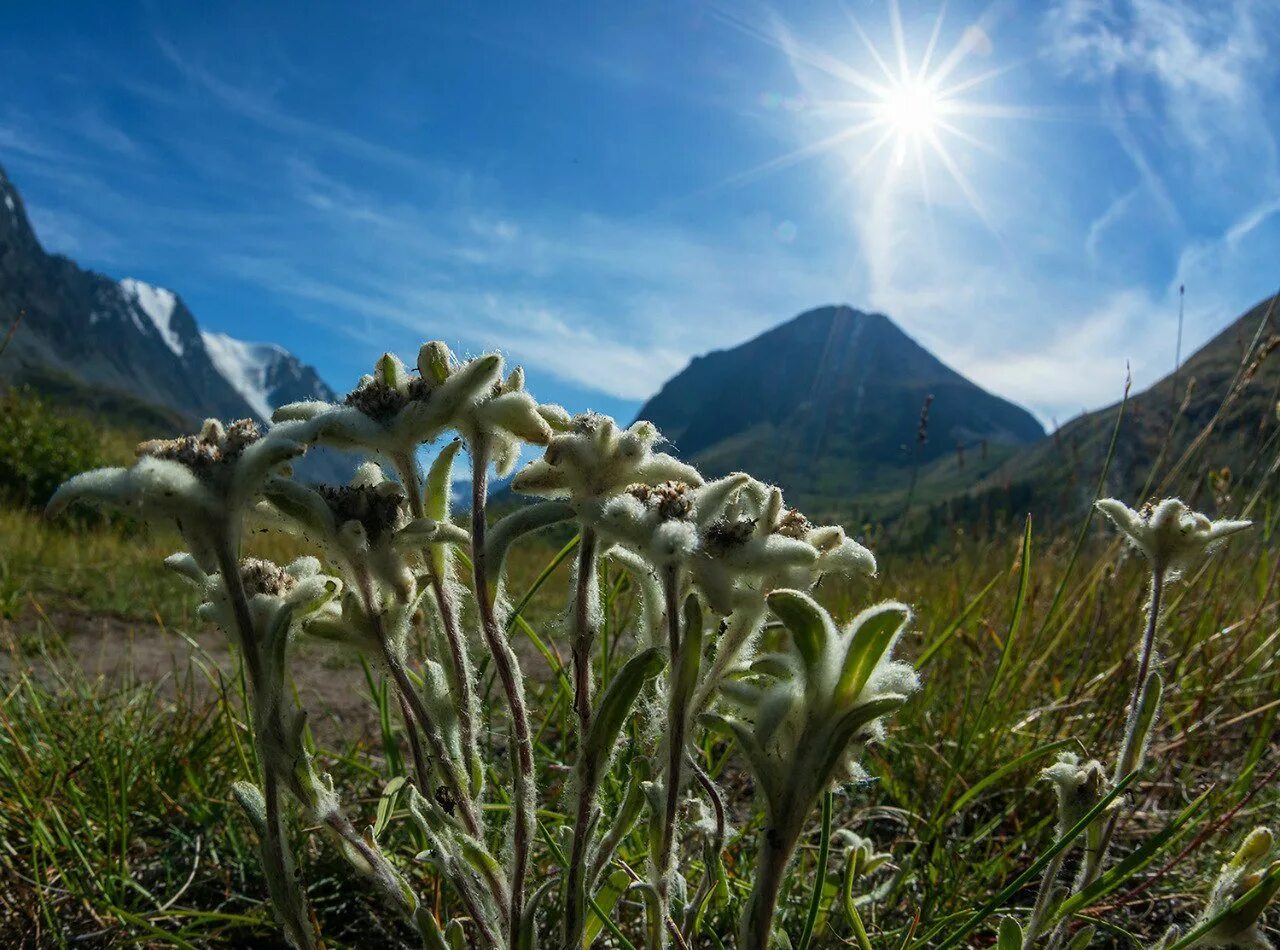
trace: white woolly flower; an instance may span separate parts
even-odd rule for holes
[[[1219,544],[1232,535],[1249,527],[1252,522],[1241,520],[1212,520],[1202,513],[1195,512],[1179,499],[1169,498],[1154,504],[1148,504],[1136,511],[1116,499],[1101,499],[1096,504],[1149,560],[1155,568],[1177,574],[1193,566],[1216,549]]]
[[[1058,834],[1063,835],[1077,824],[1105,795],[1107,783],[1104,769],[1100,762],[1093,760],[1081,763],[1079,756],[1070,752],[1061,752],[1056,763],[1043,769],[1039,778],[1052,784],[1058,796],[1059,808]]]
[[[235,550],[241,517],[272,473],[303,453],[312,436],[312,425],[300,422],[284,423],[273,427],[264,435],[252,420],[240,420],[227,427],[213,419],[207,420],[198,435],[145,442],[137,446],[138,460],[129,468],[105,468],[79,474],[62,485],[48,502],[47,515],[55,516],[77,500],[123,508],[153,522],[174,521],[178,525],[201,567],[207,571],[217,570],[217,549]]]
[[[282,567],[264,559],[246,558],[240,562],[241,581],[247,597],[255,631],[274,632],[287,614],[290,624],[299,625],[312,615],[322,612],[342,590],[341,580],[322,573],[320,562],[315,557],[301,557]],[[166,559],[165,564],[196,585],[205,599],[197,612],[201,618],[215,623],[225,631],[233,631],[236,627],[234,609],[220,575],[206,575],[190,554],[180,553]]]
[[[570,501],[583,518],[593,519],[602,503],[633,484],[654,485],[667,481],[680,482],[693,486],[701,485],[703,481],[695,469],[664,453],[654,453],[653,448],[661,436],[651,423],[641,421],[622,431],[611,418],[589,412],[568,420],[556,419],[556,426],[565,430],[552,437],[542,458],[532,461],[518,473],[512,483],[513,490],[523,494]]]
[[[811,590],[824,575],[873,576],[877,568],[875,558],[869,550],[848,537],[840,526],[814,526],[801,512],[785,505],[781,490],[742,475],[738,488],[727,504],[723,518],[710,526],[704,548],[709,556],[693,564],[696,581],[716,609],[726,613],[745,604],[759,604],[770,591],[777,589]]]
[[[518,367],[503,381],[501,356],[492,353],[457,364],[443,342],[425,343],[418,355],[418,375],[412,375],[398,358],[388,353],[379,359],[373,375],[365,376],[340,406],[315,400],[290,404],[275,410],[275,420],[307,419],[316,422],[319,441],[341,448],[364,448],[396,461],[411,454],[422,444],[434,440],[447,430],[456,428],[474,446],[481,438],[487,441],[500,474],[507,474],[518,459],[520,441],[544,445],[553,433],[546,416],[554,416],[554,409],[545,413],[523,388],[523,373]]]
[[[670,567],[688,562],[705,548],[730,499],[749,478],[743,474],[734,474],[706,484],[692,484],[682,481],[665,481],[656,485],[634,483],[602,505],[595,525],[603,536],[639,554],[656,567]],[[761,552],[757,549],[751,553],[760,558]],[[743,559],[751,557],[744,552]]]
[[[257,511],[287,530],[322,545],[332,558],[357,575],[372,575],[399,593],[401,599],[408,600],[412,594],[415,579],[404,557],[430,543],[468,543],[469,534],[448,522],[437,522],[429,518],[410,519],[402,485],[385,477],[380,467],[373,463],[362,464],[349,486],[319,485],[307,488],[290,479],[270,478],[262,489],[266,502]]]

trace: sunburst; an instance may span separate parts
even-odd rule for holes
[[[918,59],[913,61],[897,0],[888,5],[893,48],[885,55],[850,12],[849,22],[863,48],[860,56],[841,55],[828,48],[806,43],[781,24],[765,31],[727,13],[722,16],[735,27],[784,52],[795,66],[825,75],[833,95],[812,101],[813,112],[829,122],[829,134],[729,179],[740,182],[819,155],[837,151],[849,158],[851,178],[865,177],[879,157],[888,157],[879,188],[892,188],[903,181],[902,168],[910,162],[929,203],[929,168],[939,165],[982,220],[987,221],[981,200],[956,158],[962,146],[1000,155],[996,149],[964,126],[969,118],[1007,119],[1034,116],[1034,109],[985,102],[975,98],[986,84],[1014,66],[987,68],[961,79],[954,78],[976,53],[989,51],[988,16],[967,25],[948,52],[938,55],[946,8],[941,7]]]

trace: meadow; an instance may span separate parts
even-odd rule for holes
[[[1018,947],[1000,922],[1032,917],[1043,872],[1062,855],[1064,888],[1081,856],[1075,833],[1063,834],[1053,784],[1040,776],[1065,751],[1111,766],[1124,735],[1147,614],[1150,572],[1141,555],[1092,507],[1040,526],[1012,511],[995,530],[954,531],[926,547],[874,543],[874,577],[822,577],[810,593],[840,626],[885,599],[909,605],[914,613],[893,654],[918,670],[920,687],[892,710],[884,742],[867,742],[858,779],[824,787],[781,884],[773,940],[800,947]],[[270,768],[255,737],[255,700],[243,654],[196,612],[202,596],[160,563],[185,543],[177,531],[112,519],[48,520],[13,498],[0,515],[0,623],[5,649],[0,728],[0,944],[42,946],[287,946],[265,897],[274,885],[262,872],[260,829],[231,794],[235,783],[259,783]],[[1213,517],[1250,518],[1254,526],[1166,587],[1154,664],[1163,678],[1163,697],[1143,765],[1095,803],[1087,823],[1115,816],[1115,839],[1102,873],[1081,894],[1056,896],[1051,940],[1074,940],[1093,926],[1092,946],[1191,946],[1219,922],[1202,916],[1216,875],[1253,827],[1275,822],[1279,763],[1272,741],[1280,700],[1275,439],[1259,444],[1257,465],[1228,482],[1210,479],[1209,439],[1150,475],[1153,496],[1182,493]],[[760,867],[760,784],[731,731],[700,720],[689,723],[690,778],[678,805],[677,888],[650,899],[653,821],[623,828],[574,944],[732,946]],[[474,945],[474,912],[432,860],[432,823],[416,820],[409,788],[418,755],[387,664],[370,652],[299,634],[291,645],[289,696],[311,714],[300,742],[340,792],[344,809],[440,926],[442,946]],[[512,545],[505,567],[503,627],[523,668],[538,797],[529,849],[531,890],[564,886],[581,787],[574,617],[584,533],[571,520]],[[388,910],[385,885],[358,872],[301,808],[287,842],[305,888],[306,920],[333,946],[434,946],[421,916]],[[501,670],[474,640],[478,752],[489,788],[478,801],[498,865],[509,863],[513,759]],[[603,557],[590,595],[599,605],[589,657],[599,695],[619,679],[653,622],[634,564]],[[607,819],[632,807],[634,776],[655,766],[668,695],[661,683],[640,689],[598,776],[598,803]],[[243,553],[283,563],[313,546],[276,532],[250,536]],[[650,920],[653,900],[686,901],[686,926],[656,938]],[[408,623],[407,656],[442,655],[438,632],[419,617]],[[760,656],[785,653],[797,638],[784,617],[764,623]],[[1273,866],[1228,901],[1235,914],[1279,879]],[[551,899],[534,929],[559,935],[564,911]],[[461,627],[483,626],[474,598],[462,598]],[[445,568],[462,584],[470,561],[460,555]],[[102,462],[120,459],[117,443],[100,449]],[[1108,494],[1105,464],[1095,494]]]

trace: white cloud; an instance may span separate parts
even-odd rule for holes
[[[1242,118],[1252,112],[1257,100],[1254,91],[1269,54],[1261,39],[1267,13],[1253,0],[1225,0],[1221,2],[1189,2],[1185,0],[1060,0],[1045,17],[1050,37],[1049,53],[1067,72],[1087,79],[1130,83],[1129,94],[1141,97],[1145,82],[1157,92],[1152,103],[1185,138],[1200,148],[1211,144],[1214,132],[1229,128],[1239,134]]]

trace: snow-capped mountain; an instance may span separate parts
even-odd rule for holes
[[[193,315],[177,293],[129,277],[119,281],[79,267],[69,259],[45,252],[31,227],[20,195],[0,168],[0,333],[18,313],[23,320],[0,364],[0,382],[24,383],[94,405],[109,401],[96,396],[130,398],[193,426],[205,417],[269,419],[274,407],[301,399],[334,400],[334,394],[313,369],[279,346],[244,342],[219,334],[202,332]]]
[[[246,401],[260,418],[268,419],[274,409],[287,403],[306,400],[336,401],[337,396],[309,365],[301,363],[292,353],[277,344],[244,342],[223,334],[204,331],[202,335],[205,347],[218,371]]]

